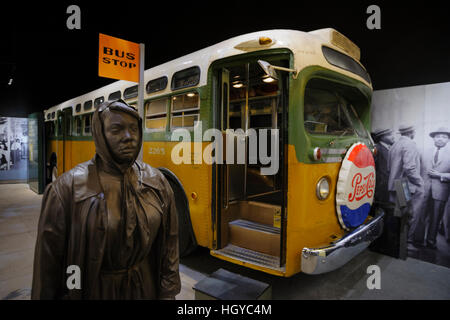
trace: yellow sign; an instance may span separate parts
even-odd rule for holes
[[[102,77],[139,82],[139,44],[102,34],[99,34],[99,66],[98,75]]]

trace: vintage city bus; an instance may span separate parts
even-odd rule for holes
[[[273,30],[251,33],[233,38],[145,71],[145,88],[143,118],[143,161],[161,169],[169,179],[177,197],[181,255],[186,255],[198,245],[209,248],[212,255],[220,259],[275,275],[288,277],[297,273],[320,274],[340,267],[366,248],[382,231],[383,211],[372,206],[375,176],[372,153],[376,150],[369,134],[372,87],[370,77],[360,62],[360,49],[343,35],[332,28],[313,31]],[[45,110],[47,141],[47,169],[49,182],[76,165],[93,157],[95,150],[91,135],[92,114],[96,106],[106,100],[123,99],[131,105],[137,105],[138,86],[132,82],[118,81],[109,85]],[[181,142],[192,144],[189,156],[192,162],[175,164],[171,152],[180,142],[172,139],[177,129],[186,129],[193,138],[200,122],[202,134],[214,127],[225,135],[231,129],[245,133],[231,135],[231,141],[244,143],[246,152],[244,162],[228,161],[208,163],[201,156],[213,139],[205,135],[200,142]],[[260,170],[272,165],[260,160],[250,162],[248,150],[255,145],[246,132],[252,130],[270,129],[278,135],[258,136],[258,141],[277,137],[277,148],[269,147],[268,154],[277,155],[277,171],[269,175],[262,174]]]

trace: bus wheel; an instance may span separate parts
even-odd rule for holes
[[[197,246],[197,244],[193,230],[190,215],[189,205],[187,197],[184,189],[181,183],[174,173],[169,170],[170,169],[160,167],[162,168],[157,168],[161,171],[168,181],[172,188],[174,195],[178,218],[179,240],[179,251],[180,257],[184,257],[194,251]]]

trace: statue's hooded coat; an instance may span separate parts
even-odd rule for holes
[[[155,258],[156,278],[156,294],[159,299],[172,298],[180,291],[177,214],[172,189],[160,171],[144,163],[135,160],[131,166],[124,166],[115,162],[106,142],[100,112],[107,108],[129,113],[139,120],[140,136],[139,147],[142,143],[142,121],[136,111],[125,104],[105,102],[96,109],[93,119],[93,136],[96,147],[96,154],[92,160],[80,164],[62,175],[47,187],[43,197],[36,244],[31,299],[95,299],[94,292],[98,292],[97,286],[103,259],[108,228],[108,217],[105,199],[98,176],[99,162],[108,165],[110,169],[120,171],[123,175],[123,189],[122,198],[127,210],[126,233],[132,233],[135,228],[139,228],[139,235],[146,237],[146,229],[140,221],[145,218],[146,211],[149,206],[157,209],[161,216],[161,224],[152,249]],[[81,288],[68,289],[67,280],[73,273],[67,273],[67,268],[72,265],[79,266],[81,273]]]

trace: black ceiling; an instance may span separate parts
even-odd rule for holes
[[[98,33],[103,33],[136,42],[146,43],[146,69],[240,34],[267,29],[293,29],[307,31],[329,27],[335,28],[353,41],[361,48],[362,56],[361,60],[371,75],[375,89],[382,89],[450,81],[450,20],[444,2],[394,2],[389,3],[366,1],[217,1],[152,1],[90,2],[73,0],[44,3],[40,2],[18,3],[2,8],[0,25],[2,34],[0,58],[0,116],[25,116],[29,113],[39,111],[107,84],[115,80],[97,77]],[[370,4],[378,4],[381,9],[381,30],[369,30],[366,26],[367,15],[366,10]],[[72,3],[81,7],[81,30],[68,30],[66,26],[67,15],[66,10]],[[12,77],[13,83],[7,85]]]

